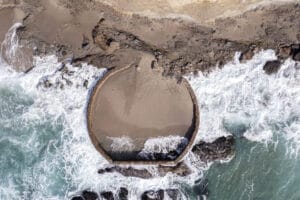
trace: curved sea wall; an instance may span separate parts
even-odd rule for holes
[[[299,79],[300,41],[299,28],[300,8],[299,1],[238,1],[216,0],[217,5],[208,1],[162,1],[157,5],[151,1],[140,2],[131,7],[137,1],[105,1],[33,0],[12,1],[0,0],[0,38],[4,40],[1,46],[0,73],[0,149],[0,199],[98,199],[145,199],[149,198],[166,199],[256,199],[299,199],[299,140]],[[181,161],[172,166],[158,165],[118,165],[108,162],[95,148],[86,129],[86,107],[93,85],[106,73],[140,61],[145,53],[153,57],[149,70],[160,72],[163,78],[172,78],[183,84],[188,81],[197,98],[201,119],[201,123],[192,148],[186,148]],[[146,150],[163,149],[165,143],[154,139],[156,146],[150,146]],[[122,9],[121,3],[129,6]],[[203,16],[204,12],[212,14]]]
[[[129,65],[125,67],[108,72],[95,86],[91,95],[89,102],[87,115],[88,129],[93,143],[98,151],[110,162],[116,164],[155,164],[176,165],[190,149],[198,132],[199,120],[199,110],[196,98],[187,80],[183,78],[182,83],[178,83],[175,79],[162,79],[159,71],[152,73],[151,64],[153,57],[146,55],[138,65]],[[138,108],[138,110],[128,111],[134,113],[138,118],[133,115],[127,123],[132,125],[138,120],[143,120],[150,123],[145,124],[148,128],[132,128],[123,125],[118,119],[116,112],[124,113],[127,108],[119,105],[128,104],[128,100],[132,109]],[[152,140],[152,145],[156,146],[154,140],[160,140],[159,143],[165,142],[164,150],[159,151],[151,150],[145,152],[146,144]],[[124,138],[117,146],[113,148],[114,142],[109,139],[113,137]],[[141,105],[137,104],[136,100],[129,101],[135,96],[140,99],[144,96],[144,99]],[[126,96],[126,92],[118,97],[111,96],[114,91],[122,94],[125,90],[131,96]],[[103,88],[106,83],[113,85],[103,94]],[[173,145],[176,137],[182,138],[177,145]],[[106,135],[103,129],[106,125],[110,131]],[[125,116],[123,121],[129,119],[130,113]],[[114,113],[114,118],[109,118],[110,112]],[[159,126],[161,120],[164,120],[163,127]],[[134,126],[143,126],[143,121]],[[105,107],[106,111],[99,111],[101,107]],[[176,127],[182,126],[185,122],[184,129]],[[170,127],[165,124],[177,124]],[[113,104],[118,108],[110,108]],[[125,144],[126,140],[129,140],[130,144]],[[153,127],[152,131],[148,125]],[[170,139],[170,144],[166,141]],[[115,76],[119,77],[112,80]],[[128,128],[129,132],[125,132]],[[150,115],[147,113],[154,113]],[[158,125],[155,124],[157,120]]]

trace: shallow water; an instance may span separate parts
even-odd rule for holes
[[[259,53],[249,62],[242,64],[237,61],[238,54],[234,61],[208,75],[201,74],[197,77],[188,77],[198,99],[201,114],[200,127],[197,140],[211,141],[222,135],[234,134],[244,138],[237,139],[235,157],[226,163],[215,163],[207,170],[203,170],[206,167],[193,162],[195,158],[190,152],[184,159],[196,172],[189,177],[181,178],[169,174],[162,178],[156,177],[150,180],[145,180],[137,178],[127,178],[115,173],[100,175],[96,173],[98,169],[108,164],[95,149],[90,141],[86,128],[85,117],[86,104],[89,92],[97,79],[101,78],[105,71],[89,65],[85,65],[81,68],[66,65],[70,75],[64,74],[60,70],[62,66],[54,56],[35,58],[36,67],[27,74],[16,73],[2,61],[0,66],[0,199],[9,200],[28,199],[68,199],[73,195],[84,189],[89,189],[99,192],[108,190],[115,192],[121,187],[128,187],[130,199],[138,199],[143,191],[151,189],[180,188],[188,199],[196,199],[198,188],[193,186],[195,181],[204,175],[209,181],[209,199],[227,200],[242,199],[278,200],[289,199],[296,200],[300,198],[298,189],[300,185],[300,161],[298,156],[300,139],[300,65],[290,60],[285,61],[278,73],[270,76],[263,72],[262,67],[267,60],[276,59],[273,51],[267,50]],[[139,168],[147,168],[155,175],[156,171],[153,167],[139,166]],[[45,79],[52,83],[51,87],[45,87]],[[84,85],[88,81],[87,89]]]

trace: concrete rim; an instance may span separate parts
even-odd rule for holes
[[[86,116],[87,118],[87,127],[90,138],[97,151],[111,164],[124,165],[129,165],[133,164],[137,165],[141,165],[145,164],[150,165],[170,165],[174,166],[182,160],[183,158],[191,148],[194,143],[197,134],[199,129],[200,119],[200,114],[196,96],[191,86],[188,81],[184,77],[181,84],[184,84],[188,91],[190,95],[193,105],[193,117],[192,128],[194,129],[188,144],[182,152],[176,159],[171,161],[169,160],[164,161],[162,160],[145,160],[127,161],[123,161],[113,160],[106,152],[101,146],[91,128],[92,124],[90,118],[93,113],[92,106],[95,97],[98,93],[105,82],[112,76],[117,73],[125,70],[133,66],[128,64],[128,66],[113,70],[105,74],[94,86],[90,95],[88,99],[88,104]]]

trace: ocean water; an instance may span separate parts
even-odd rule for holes
[[[201,125],[197,139],[210,141],[218,136],[232,134],[236,136],[236,150],[235,157],[229,162],[212,164],[208,170],[204,172],[204,177],[208,179],[209,199],[216,200],[300,200],[300,160],[299,156],[300,134],[300,64],[288,59],[282,64],[280,70],[275,74],[267,75],[262,68],[266,61],[276,59],[275,52],[271,50],[265,50],[255,55],[253,59],[245,63],[238,62],[239,52],[233,61],[207,75],[199,74],[199,77],[192,77],[190,81],[198,97],[201,113]]]
[[[108,191],[116,192],[121,186],[129,189],[129,199],[138,199],[145,190],[155,189],[179,188],[184,195],[183,199],[199,199],[197,186],[193,183],[200,178],[207,178],[209,194],[207,199],[216,200],[254,199],[261,200],[300,200],[300,161],[299,157],[300,135],[300,65],[291,60],[284,61],[278,73],[266,76],[262,68],[265,62],[276,58],[274,51],[266,50],[258,53],[248,63],[239,63],[237,54],[233,61],[209,74],[200,74],[196,76],[187,76],[197,96],[201,114],[200,127],[197,140],[212,141],[221,135],[237,135],[235,156],[227,161],[206,165],[202,163],[190,152],[184,159],[195,172],[189,176],[184,178],[169,174],[164,177],[158,177],[155,167],[147,166],[138,166],[138,168],[146,168],[154,175],[153,179],[147,180],[131,177],[124,177],[117,173],[97,174],[98,169],[109,165],[95,149],[89,139],[86,127],[85,115],[88,97],[95,82],[107,72],[84,63],[82,68],[67,64],[64,70],[55,56],[36,57],[34,62],[36,67],[26,74],[16,72],[1,59],[0,62],[0,199],[7,200],[23,199],[30,200],[49,199],[53,200],[68,199],[86,188],[97,192]],[[5,45],[10,46],[5,56],[14,59],[14,53],[18,47],[17,36],[13,34],[17,24],[8,32]]]

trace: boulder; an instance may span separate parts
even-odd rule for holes
[[[119,200],[128,200],[128,190],[126,188],[122,187],[121,187],[118,193]]]
[[[134,177],[143,178],[145,179],[152,178],[152,174],[149,171],[145,169],[136,169],[131,167],[125,168],[127,167],[112,166],[114,167],[110,167],[103,169],[99,169],[98,172],[99,174],[110,173],[117,172],[123,175],[123,176],[130,177]]]
[[[101,193],[101,197],[106,200],[114,200],[114,196],[112,192],[108,191],[103,192]]]
[[[202,161],[207,163],[210,162],[224,159],[229,157],[233,155],[234,153],[234,138],[233,136],[229,136],[225,137],[223,136],[210,143],[202,141],[197,144],[192,148],[192,152],[198,156]]]
[[[165,176],[168,172],[169,174],[169,172],[177,175],[178,176],[182,176],[182,177],[190,175],[192,173],[188,166],[183,162],[178,163],[176,166],[158,166],[158,171],[160,176]]]
[[[300,52],[299,52],[297,53],[293,56],[293,59],[296,61],[300,61]]]
[[[264,64],[263,69],[267,74],[271,75],[269,74],[277,73],[277,72],[280,68],[281,62],[277,60],[273,60],[275,61],[267,61],[265,65]]]
[[[164,198],[164,192],[163,190],[153,191],[155,190],[151,190],[144,192],[142,195],[141,199],[144,200],[163,200]]]
[[[179,189],[168,189],[166,190],[165,190],[168,196],[171,200],[178,200],[182,199],[182,197],[181,193]]]
[[[98,194],[92,191],[84,190],[82,193],[82,197],[86,200],[98,200]]]
[[[208,189],[208,180],[206,179],[200,179],[196,181],[195,180],[195,185],[193,186],[193,190],[196,195],[199,196],[203,196],[203,195],[207,196],[209,192]]]

